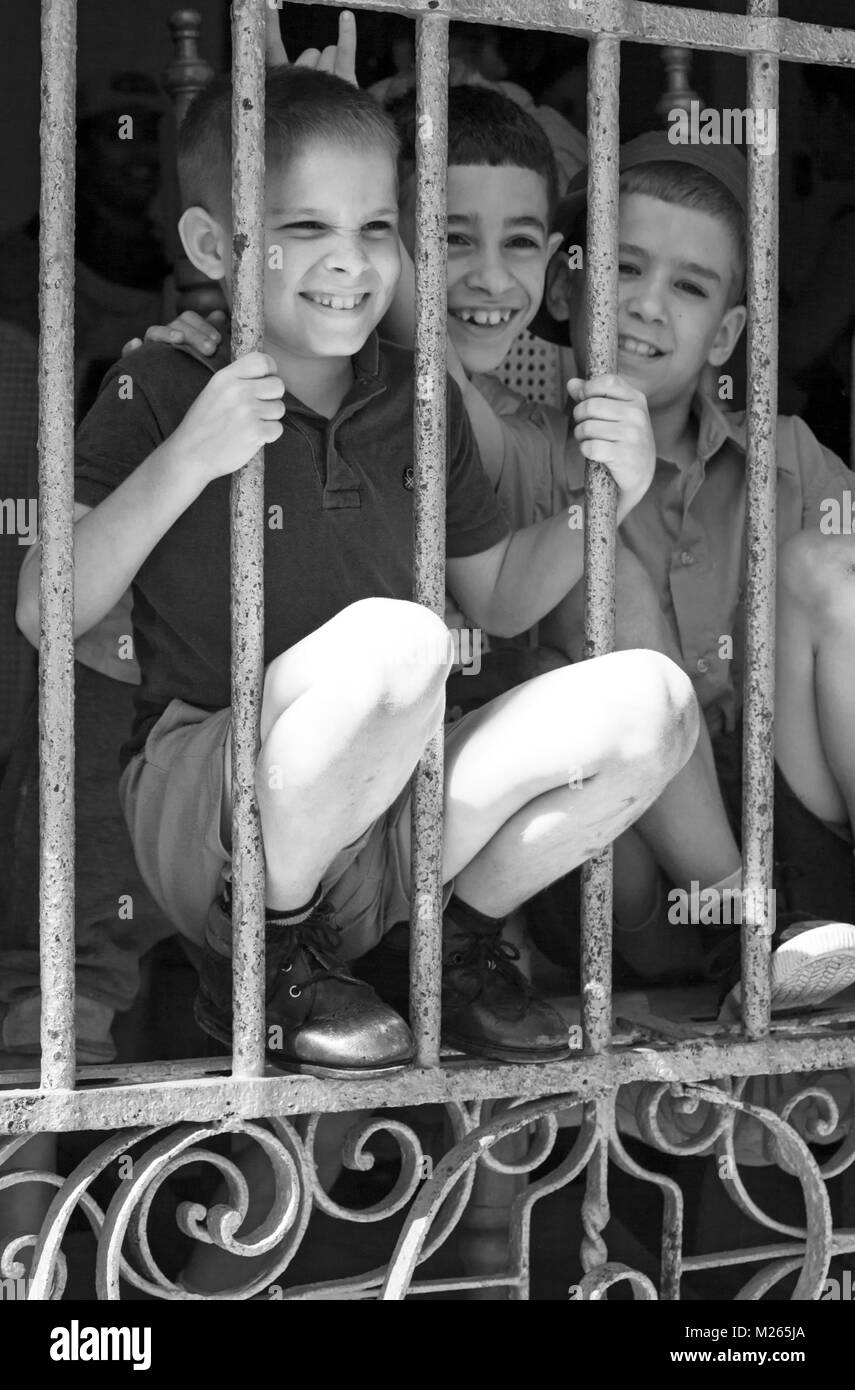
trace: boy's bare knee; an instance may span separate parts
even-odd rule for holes
[[[373,598],[359,601],[339,615],[349,621],[346,643],[356,681],[363,679],[372,690],[378,704],[393,710],[434,704],[440,695],[451,666],[453,651],[449,634],[444,622],[421,604],[393,599]]]
[[[855,616],[855,548],[849,536],[828,536],[816,531],[803,531],[790,539],[779,548],[777,561],[778,587],[784,618],[788,603],[795,603],[811,612],[820,626],[845,622],[851,626]]]
[[[620,745],[622,756],[629,762],[651,764],[661,769],[667,781],[687,763],[697,742],[700,718],[697,700],[689,677],[673,660],[656,651],[637,650],[621,654],[626,665],[627,710],[621,724]]]

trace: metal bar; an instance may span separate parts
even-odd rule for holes
[[[445,585],[446,366],[446,218],[448,42],[448,22],[431,16],[418,19],[416,37],[417,93],[416,171],[417,175],[415,270],[416,275],[414,561],[414,599],[440,616],[444,615]],[[412,849],[410,1018],[416,1041],[417,1065],[434,1068],[439,1062],[440,1024],[443,808],[444,747],[441,729],[427,746],[416,771],[413,790]]]
[[[74,650],[73,646],[74,354],[74,245],[76,0],[43,0],[42,15],[39,373],[40,603],[41,625],[39,681],[40,822],[41,1072],[44,1089],[73,1089],[75,1079],[74,1000]]]
[[[746,507],[747,553],[745,715],[743,750],[743,881],[746,911],[742,935],[743,1022],[748,1036],[758,1039],[768,1032],[770,1011],[769,980],[770,933],[774,926],[774,900],[766,894],[772,883],[773,863],[776,514],[776,436],[778,345],[778,141],[768,153],[753,143],[748,146],[748,347],[749,378],[747,406],[748,438]],[[748,63],[748,108],[778,112],[778,61],[769,55],[752,54]],[[778,0],[749,0],[752,17],[774,18]]]
[[[264,452],[262,448],[231,480],[231,560],[233,883],[233,1075],[243,1077],[260,1076],[264,1065],[265,1040],[264,1029],[264,862],[260,820],[254,786],[264,668]],[[231,348],[233,359],[262,348],[263,338],[265,118],[264,63],[265,10],[258,0],[232,0],[232,162],[233,300]]]
[[[694,1083],[739,1076],[774,1075],[803,1071],[838,1070],[855,1066],[855,1035],[749,1040],[725,1043],[695,1038],[670,1048],[623,1048],[557,1063],[491,1064],[465,1061],[441,1068],[413,1068],[375,1079],[327,1080],[305,1076],[215,1077],[128,1085],[115,1083],[72,1091],[0,1090],[0,1135],[66,1130],[102,1130],[142,1124],[164,1126],[185,1121],[230,1121],[267,1115],[288,1116],[378,1108],[392,1108],[484,1098],[533,1098],[555,1094],[567,1095],[567,1109],[579,1101],[591,1101],[605,1091],[635,1081]]]
[[[590,45],[588,68],[588,229],[586,259],[587,371],[588,377],[614,371],[617,357],[617,292],[619,137],[619,42],[611,38],[598,36]],[[582,1017],[585,1046],[594,1053],[608,1046],[611,1034],[612,898],[612,851],[610,846],[585,863],[582,872]],[[585,546],[585,656],[594,657],[612,651],[614,643],[616,491],[613,479],[603,465],[586,463]]]
[[[855,66],[855,30],[819,25],[783,18],[760,18],[649,3],[644,0],[428,0],[432,16],[526,30],[551,30],[590,38],[603,35],[630,42],[732,53],[740,57],[753,53],[775,53],[784,61],[846,66]],[[360,9],[417,16],[424,12],[424,0],[360,0]],[[296,0],[310,5],[314,0]]]

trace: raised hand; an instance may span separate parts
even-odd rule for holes
[[[328,46],[322,51],[316,48],[309,48],[299,55],[294,64],[332,73],[357,86],[355,70],[356,56],[356,21],[352,12],[345,10],[340,14],[337,44]],[[279,14],[277,9],[268,9],[266,17],[266,61],[268,67],[290,63],[281,33]]]

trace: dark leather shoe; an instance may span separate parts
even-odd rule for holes
[[[514,963],[519,957],[519,950],[501,937],[501,927],[484,929],[455,918],[453,906],[446,911],[443,924],[442,1042],[470,1055],[521,1063],[564,1060],[570,1055],[568,1027],[556,1010],[544,999],[537,995]]]
[[[266,932],[266,1006],[267,1056],[278,1068],[323,1076],[368,1076],[407,1064],[414,1054],[413,1038],[405,1022],[364,983],[354,978],[347,966],[338,958],[339,932],[329,908],[322,905],[299,925],[268,921]],[[231,915],[227,896],[213,903],[207,923],[199,986],[193,1013],[202,1029],[229,1046],[232,1041],[232,970],[228,944],[231,934]]]

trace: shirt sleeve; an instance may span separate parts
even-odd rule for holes
[[[568,492],[564,467],[568,441],[569,421],[558,411],[533,405],[521,408],[516,414],[500,416],[504,445],[503,466],[497,489],[500,504],[511,527],[517,529],[537,523],[553,515],[566,504],[564,494]]]
[[[482,464],[458,385],[448,377],[448,458],[446,512],[447,554],[452,558],[482,553],[500,542],[508,533],[508,527],[504,520],[492,486]]]
[[[146,378],[150,375],[147,359],[127,357],[114,364],[104,379],[97,398],[78,429],[75,447],[75,499],[88,507],[96,507],[117,487],[162,443],[165,436],[154,411],[146,387]]]

